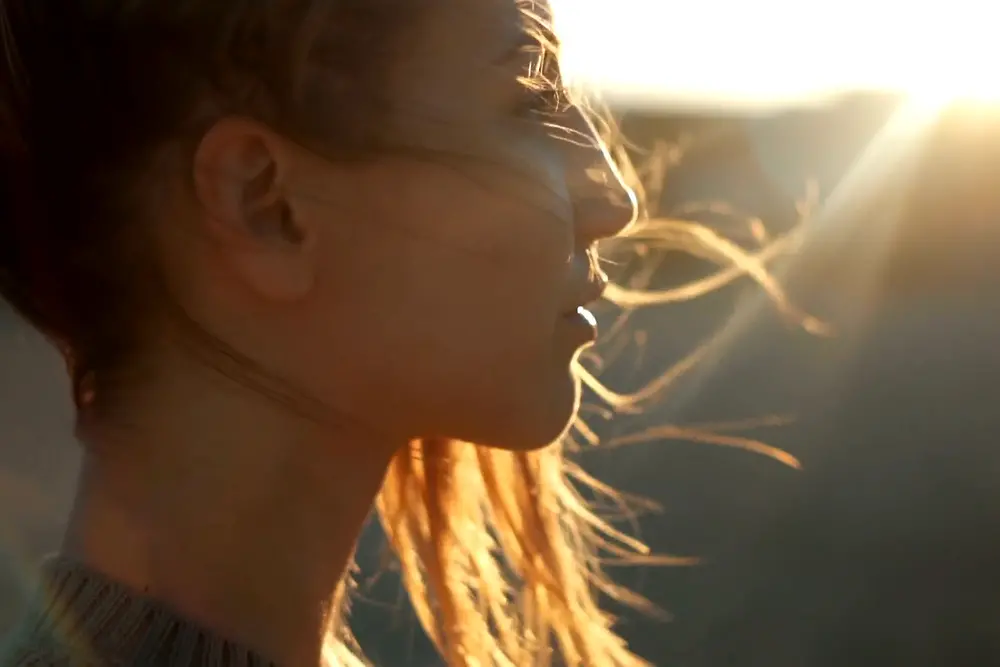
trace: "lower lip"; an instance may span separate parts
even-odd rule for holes
[[[598,330],[596,319],[590,311],[580,306],[576,311],[563,315],[561,321],[565,323],[566,329],[574,339],[581,345],[594,342],[597,338]]]

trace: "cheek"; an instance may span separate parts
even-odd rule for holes
[[[483,367],[513,368],[538,362],[550,342],[554,324],[565,290],[568,245],[557,225],[519,209],[486,200],[466,209],[453,200],[448,221],[439,214],[440,207],[410,208],[411,224],[425,223],[434,232],[423,238],[398,239],[390,280],[382,283],[369,304],[381,303],[377,315],[386,337],[400,337],[399,346],[420,357],[419,363],[448,377],[487,370]]]
[[[564,220],[518,198],[453,176],[446,178],[432,173],[397,190],[397,196],[373,201],[373,211],[355,231],[350,248],[333,248],[319,301],[329,318],[323,326],[342,352],[350,350],[350,359],[335,364],[355,379],[341,377],[340,381],[374,383],[403,403],[426,413],[476,409],[481,404],[512,404],[514,395],[525,396],[547,384],[552,373],[556,322],[567,298],[568,260],[573,248],[572,228]]]
[[[419,123],[411,129],[411,138],[402,144],[417,154],[426,154],[430,161],[448,165],[446,169],[437,168],[440,177],[451,182],[444,187],[466,189],[472,186],[481,189],[494,198],[515,201],[543,212],[547,215],[565,221],[572,221],[572,208],[567,179],[568,157],[575,152],[572,143],[552,136],[554,130],[535,124],[506,118],[500,122],[491,117],[490,121],[459,124],[454,122],[423,125]],[[416,171],[405,164],[400,170],[403,179],[412,178]],[[423,181],[436,167],[428,166],[417,180]]]

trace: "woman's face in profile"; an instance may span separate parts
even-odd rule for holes
[[[399,151],[362,164],[339,164],[302,152],[287,175],[292,210],[300,224],[317,231],[310,252],[318,268],[309,287],[258,330],[273,332],[267,364],[357,422],[408,437],[447,437],[513,449],[537,448],[558,438],[575,410],[579,390],[570,362],[594,334],[577,313],[577,306],[596,299],[600,286],[588,252],[597,240],[619,233],[633,217],[632,197],[619,182],[588,122],[574,109],[552,112],[549,91],[534,92],[521,81],[539,56],[529,45],[517,0],[435,0],[417,22],[405,31],[387,91],[391,109],[386,132]]]

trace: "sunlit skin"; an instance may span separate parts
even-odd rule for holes
[[[577,133],[572,140],[557,136],[524,107],[527,92],[518,81],[533,55],[524,51],[520,17],[512,0],[440,0],[413,31],[388,91],[394,111],[387,132],[403,151],[362,164],[336,164],[247,118],[223,118],[206,133],[193,157],[158,184],[154,239],[170,290],[193,320],[283,381],[290,393],[309,397],[296,412],[209,368],[180,343],[182,333],[167,321],[157,322],[134,374],[141,379],[99,420],[83,420],[79,431],[89,448],[65,551],[174,607],[194,620],[287,665],[317,664],[328,603],[393,454],[415,437],[439,436],[519,450],[542,447],[560,436],[577,408],[579,386],[571,362],[594,335],[577,308],[598,298],[604,281],[588,253],[597,240],[619,233],[633,218],[633,198],[613,176],[597,184],[584,173],[607,159],[588,122],[573,108],[562,112],[557,123]]]

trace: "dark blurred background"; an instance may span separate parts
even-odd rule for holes
[[[662,189],[654,189],[656,212],[705,222],[753,252],[801,225],[801,242],[770,265],[797,307],[831,325],[831,336],[806,332],[745,277],[694,301],[650,308],[633,314],[628,329],[603,349],[613,361],[601,378],[618,391],[636,390],[721,331],[705,359],[640,416],[591,425],[606,439],[657,426],[737,423],[727,434],[765,442],[798,458],[801,470],[759,453],[675,438],[583,452],[584,465],[617,488],[658,501],[663,511],[640,518],[640,535],[656,552],[702,557],[701,566],[617,569],[615,576],[671,613],[669,622],[622,610],[621,629],[637,651],[657,665],[685,667],[804,667],[1000,665],[1000,407],[1000,298],[1000,112],[973,105],[949,106],[913,137],[866,160],[902,107],[900,98],[866,93],[822,105],[750,115],[632,111],[623,124],[639,159],[666,155]],[[38,557],[56,547],[75,478],[78,452],[72,441],[70,405],[61,364],[42,342],[9,314],[1,313],[0,332],[0,631],[15,618]],[[365,583],[378,564],[381,539],[374,528],[362,540],[359,558],[365,570],[353,624],[376,665],[439,665],[408,609],[398,581],[391,572]],[[715,269],[703,260],[672,252],[661,260],[650,284],[666,287],[708,275]],[[724,202],[741,216],[704,211],[708,202]]]

